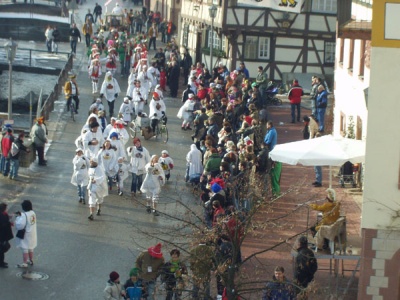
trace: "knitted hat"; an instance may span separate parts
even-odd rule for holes
[[[166,150],[164,150],[160,153],[169,155],[168,151]]]
[[[215,183],[211,186],[211,189],[213,193],[217,193],[222,190],[221,186],[219,184]]]
[[[81,148],[77,148],[75,152],[78,153],[80,151],[84,152],[83,151],[83,149]]]
[[[157,92],[153,92],[153,98],[159,98],[159,94]]]
[[[136,276],[137,278],[138,274],[139,269],[137,268],[132,268],[130,271],[129,275],[130,277],[135,276]]]
[[[148,248],[148,252],[150,255],[151,256],[155,258],[162,258],[163,256],[162,252],[161,251],[161,247],[162,247],[161,243],[159,243],[156,245]]]
[[[89,127],[92,129],[93,128],[99,127],[100,126],[98,122],[96,121],[95,121],[91,123]]]
[[[117,278],[118,280],[120,276],[119,275],[116,271],[112,271],[109,276],[110,280],[113,282],[117,280]]]
[[[112,132],[109,137],[111,140],[114,136],[115,137],[118,139],[118,133],[114,132]]]

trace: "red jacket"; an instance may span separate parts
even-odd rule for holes
[[[288,94],[288,99],[289,99],[291,104],[299,104],[301,101],[301,96],[305,95],[304,94],[304,92],[302,88],[298,83],[294,83]]]
[[[2,138],[1,145],[2,155],[6,158],[8,158],[8,155],[11,149],[12,143],[14,139],[12,135],[8,133]]]
[[[201,100],[206,98],[207,96],[207,89],[203,88],[204,89],[198,90],[197,95],[198,99]]]

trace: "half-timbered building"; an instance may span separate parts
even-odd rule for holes
[[[337,12],[337,0],[309,0],[287,1],[265,0],[258,1],[252,0],[207,0],[181,0],[180,37],[180,44],[189,50],[195,61],[200,61],[205,63],[207,67],[215,67],[220,60],[227,65],[230,70],[236,68],[241,61],[245,62],[251,77],[255,77],[259,65],[264,66],[269,78],[275,80],[285,80],[295,76],[303,76],[309,78],[315,74],[320,75],[325,78],[332,79],[334,67]],[[215,19],[210,18],[209,9],[213,4],[217,7]],[[292,1],[296,3],[296,7],[291,6]],[[281,4],[287,2],[287,7]]]

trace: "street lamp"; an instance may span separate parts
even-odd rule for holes
[[[10,38],[10,40],[6,43],[4,45],[5,50],[8,63],[9,63],[9,90],[8,109],[8,120],[12,120],[12,64],[15,58],[17,48],[18,44],[12,40],[12,38]]]
[[[208,11],[209,9],[209,15],[212,20],[211,31],[211,35],[210,54],[210,67],[211,65],[210,71],[212,74],[213,64],[213,49],[214,31],[214,20],[216,16],[217,10],[217,6],[213,5],[209,6]]]

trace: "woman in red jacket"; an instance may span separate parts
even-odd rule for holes
[[[300,122],[300,108],[301,98],[304,94],[304,92],[302,88],[299,84],[297,79],[295,79],[294,78],[292,87],[290,90],[288,94],[288,99],[290,100],[291,108],[291,119],[292,117],[291,123],[295,123],[295,110],[297,107],[297,122]]]

